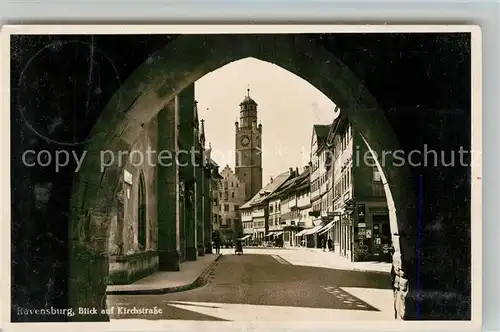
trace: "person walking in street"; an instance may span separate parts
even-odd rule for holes
[[[214,240],[216,252],[216,254],[220,254],[220,247],[221,245],[219,236],[216,236]]]
[[[326,250],[326,242],[324,238],[322,238],[321,243],[324,253]]]
[[[331,238],[328,238],[327,244],[328,246],[328,251],[333,251],[333,242]]]

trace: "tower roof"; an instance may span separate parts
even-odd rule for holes
[[[240,104],[240,106],[247,105],[253,105],[257,106],[257,104],[250,96],[250,89],[247,89],[247,95],[244,99]]]

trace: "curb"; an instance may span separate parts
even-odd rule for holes
[[[347,271],[364,272],[381,274],[390,275],[390,272],[374,270],[369,270],[358,268],[331,268],[334,269],[343,271]]]
[[[202,271],[202,272],[193,282],[186,284],[178,286],[150,289],[126,290],[116,290],[106,291],[106,295],[156,295],[163,294],[180,292],[194,289],[205,285],[210,271],[218,261],[222,255],[219,254],[209,266]]]

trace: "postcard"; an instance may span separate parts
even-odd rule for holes
[[[12,330],[71,329],[121,330],[291,330],[371,330],[439,328],[452,330],[479,329],[481,325],[482,134],[481,129],[481,30],[478,26],[458,25],[352,25],[348,26],[284,25],[121,25],[24,25],[2,27],[3,148],[10,153],[9,167],[3,168],[4,190],[1,206],[11,221],[3,223],[3,276],[2,291],[4,326]]]

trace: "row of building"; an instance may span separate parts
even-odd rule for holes
[[[342,112],[328,125],[314,125],[311,139],[310,162],[303,169],[292,168],[273,178],[249,199],[243,199],[245,183],[241,183],[235,174],[227,165],[222,173],[223,177],[215,187],[214,196],[214,224],[216,228],[231,229],[233,237],[242,239],[246,245],[261,245],[288,246],[321,247],[324,243],[331,242],[333,252],[352,261],[369,260],[390,260],[391,235],[389,225],[389,216],[382,178],[364,141],[349,122]]]

